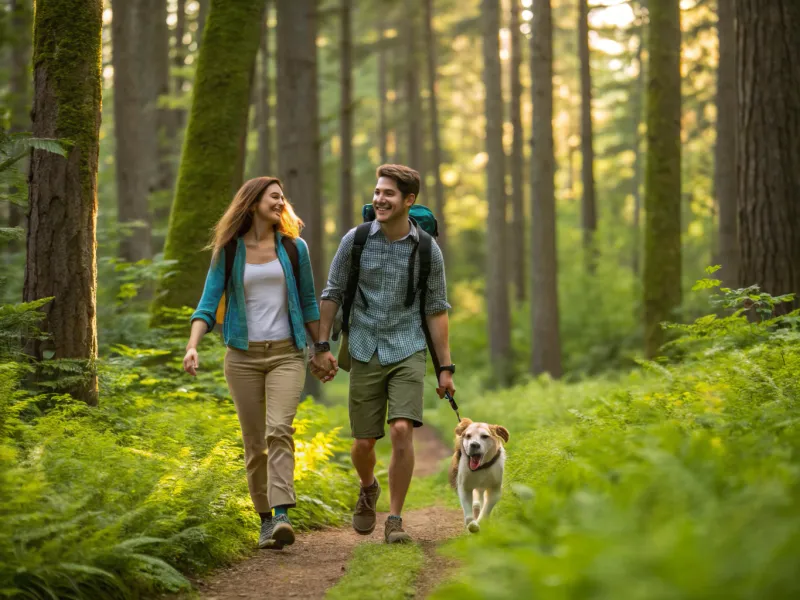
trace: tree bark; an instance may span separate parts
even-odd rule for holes
[[[394,141],[394,149],[392,161],[396,164],[401,164],[408,161],[408,157],[403,154],[407,148],[408,130],[406,124],[410,116],[404,88],[406,69],[402,53],[395,51],[393,64],[391,68],[392,82],[395,97],[392,103],[392,113],[391,118]]]
[[[95,363],[97,356],[96,304],[96,248],[97,178],[102,80],[101,63],[102,2],[98,0],[36,0],[33,58],[34,76],[33,135],[37,137],[67,139],[73,143],[66,158],[53,153],[37,150],[32,153],[30,173],[26,268],[23,294],[25,302],[54,297],[42,310],[46,314],[42,329],[51,335],[47,341],[33,341],[28,349],[38,361],[48,358],[78,360],[85,367],[80,381],[65,386],[71,395],[93,405],[98,401],[98,389]]]
[[[183,41],[184,36],[186,32],[186,0],[177,0],[176,18],[176,22],[173,39],[173,66],[179,70],[184,68],[187,52],[187,48]],[[185,117],[185,112],[181,109],[174,109],[172,118],[170,122],[169,139],[174,142],[177,138],[180,130],[184,125]],[[183,88],[185,80],[179,73],[174,77],[173,88],[173,96],[178,97],[183,96]],[[179,152],[179,147],[175,149]]]
[[[736,130],[737,115],[735,10],[733,2],[720,1],[718,5],[718,22],[719,62],[717,84],[717,138],[715,148],[715,189],[719,215],[719,257],[722,267],[717,275],[727,287],[739,287],[738,275],[739,252],[737,219]]]
[[[520,77],[522,58],[520,23],[520,0],[511,0],[510,21],[510,40],[511,44],[510,69],[510,90],[511,94],[510,109],[510,118],[513,130],[512,149],[510,162],[512,187],[512,221],[509,247],[511,254],[509,262],[518,302],[523,303],[527,296],[525,225],[524,202],[524,177],[523,173],[524,163],[523,149],[525,132],[522,124],[521,111],[522,84]]]
[[[289,198],[306,225],[302,235],[309,245],[311,262],[317,293],[323,289],[326,275],[323,269],[323,252],[319,118],[316,39],[317,35],[317,5],[315,0],[277,0],[278,25],[277,30],[277,80],[282,83],[277,89],[277,107],[279,151],[278,156],[278,168]],[[319,397],[321,389],[316,379],[309,375],[306,379],[306,393]]]
[[[533,11],[532,34],[530,39],[533,116],[531,171],[532,259],[532,295],[531,299],[532,339],[531,372],[535,375],[546,373],[557,379],[562,375],[557,276],[556,218],[555,207],[555,162],[552,121],[553,113],[553,34],[551,0],[533,0]]]
[[[596,263],[596,250],[594,239],[597,227],[597,221],[594,174],[593,168],[594,161],[592,115],[592,93],[588,14],[588,0],[578,0],[579,11],[578,42],[580,61],[581,99],[581,146],[582,168],[582,220],[584,255],[588,272],[594,272]]]
[[[145,0],[118,0],[113,8],[112,29],[112,57],[114,69],[114,120],[116,144],[115,169],[116,173],[118,218],[120,229],[119,256],[125,261],[132,262],[151,257],[151,232],[148,196],[152,172],[154,145],[149,144],[154,124],[149,120],[148,89],[142,81],[140,65],[147,62],[139,51],[142,47],[139,41],[145,34],[141,27],[147,22],[143,17],[148,7]]]
[[[424,196],[425,191],[425,174],[423,154],[422,119],[422,107],[419,82],[417,31],[418,12],[416,0],[406,0],[406,35],[405,44],[407,51],[405,68],[406,84],[406,95],[408,118],[402,126],[408,130],[408,165],[419,172],[422,182],[420,195]],[[427,202],[426,197],[421,200]]]
[[[433,175],[434,185],[433,211],[437,217],[439,232],[437,241],[443,254],[446,254],[447,246],[447,217],[445,207],[444,190],[440,172],[442,159],[438,110],[438,97],[436,39],[433,23],[433,0],[425,0],[425,18],[428,84],[430,92],[428,98],[430,118],[431,156],[431,167]]]
[[[649,0],[649,46],[648,85],[646,101],[647,147],[645,181],[644,317],[645,352],[647,357],[652,358],[657,355],[664,340],[661,323],[674,317],[673,312],[681,303],[681,86],[680,59],[681,37],[679,0]]]
[[[141,77],[147,91],[147,99],[146,103],[148,148],[151,153],[151,172],[148,192],[152,200],[152,194],[169,195],[173,185],[173,171],[171,163],[172,150],[168,133],[173,116],[170,110],[160,107],[161,98],[170,95],[170,34],[167,22],[168,13],[166,0],[146,0],[141,35],[137,41],[137,47],[146,49],[145,55],[147,59],[139,62]]]
[[[641,214],[642,200],[641,196],[642,174],[642,159],[640,125],[642,120],[642,107],[645,94],[645,65],[643,60],[644,38],[645,26],[643,17],[640,9],[639,16],[640,21],[635,61],[638,67],[638,71],[632,95],[631,105],[632,109],[631,122],[633,145],[633,174],[631,182],[631,191],[634,203],[633,212],[632,271],[637,277],[640,273],[641,253]]]
[[[342,237],[353,227],[354,220],[353,183],[353,148],[352,144],[353,128],[352,77],[352,43],[351,24],[352,0],[341,0],[340,6],[341,14],[340,53],[340,145],[341,153],[340,176],[339,231]]]
[[[741,249],[739,282],[744,285],[758,284],[762,290],[773,295],[792,293],[800,294],[800,159],[800,66],[795,53],[800,44],[800,4],[787,0],[738,0],[736,6],[736,57],[739,97],[737,138],[738,158],[739,239]],[[794,303],[781,306],[780,313],[800,305],[796,298]]]
[[[489,206],[487,259],[487,290],[490,357],[494,379],[502,386],[509,385],[511,376],[511,355],[509,303],[505,245],[506,241],[506,202],[504,185],[505,173],[505,156],[502,137],[503,131],[503,105],[499,51],[500,10],[498,0],[482,0],[481,13],[483,48],[483,79],[485,91],[487,170],[487,198]]]
[[[379,147],[380,159],[382,164],[388,163],[388,137],[387,114],[387,69],[386,50],[387,40],[385,37],[385,28],[383,14],[378,18],[378,28],[380,42],[378,48],[377,62],[378,80],[378,92],[379,108],[378,115]]]
[[[260,77],[259,78],[259,99],[256,105],[256,114],[258,125],[258,163],[261,176],[270,176],[274,173],[273,168],[271,122],[272,117],[271,96],[269,33],[269,1],[265,11],[265,17],[262,24]]]
[[[192,103],[164,253],[166,259],[177,261],[170,277],[160,282],[160,292],[153,305],[156,323],[160,320],[159,309],[165,307],[176,308],[195,305],[200,295],[211,254],[203,249],[208,241],[207,233],[220,217],[243,178],[242,146],[247,129],[250,94],[255,60],[259,45],[263,4],[249,0],[229,0],[212,4],[202,48],[199,54]]]
[[[11,31],[13,32],[10,62],[10,70],[8,84],[8,93],[6,100],[10,114],[10,133],[17,133],[30,130],[31,79],[32,4],[30,0],[11,0],[9,7]],[[9,206],[8,226],[13,228],[23,226],[24,212],[22,208],[12,202]],[[19,248],[19,243],[15,241],[10,241],[7,246],[8,252],[16,252]],[[17,188],[10,189],[10,195],[17,194]]]

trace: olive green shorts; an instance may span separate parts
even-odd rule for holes
[[[411,420],[416,428],[422,425],[424,376],[426,372],[426,351],[420,351],[397,363],[381,366],[376,352],[368,363],[353,359],[350,376],[349,412],[352,436],[359,439],[378,439],[384,436],[384,421],[389,422],[395,419],[402,418]]]

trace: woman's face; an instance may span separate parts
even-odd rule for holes
[[[255,211],[258,217],[270,224],[274,225],[280,222],[282,213],[285,205],[285,199],[281,187],[276,183],[272,183],[266,190],[255,206]]]

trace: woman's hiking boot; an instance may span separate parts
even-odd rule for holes
[[[369,535],[374,531],[376,524],[376,506],[381,490],[376,477],[373,485],[366,487],[361,487],[357,504],[353,516],[352,522],[354,530],[361,535]]]
[[[392,544],[395,543],[406,543],[411,542],[411,538],[408,533],[405,532],[402,525],[402,518],[395,516],[389,516],[386,521],[384,534],[386,543]]]
[[[279,514],[273,517],[273,529],[271,537],[277,547],[283,548],[281,547],[294,544],[295,539],[295,535],[291,524],[287,515],[283,514]]]

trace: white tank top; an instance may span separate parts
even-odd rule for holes
[[[246,303],[246,315],[249,341],[275,341],[282,340],[292,337],[288,309],[287,287],[284,273],[280,261],[276,259],[268,263],[260,264],[246,263],[244,273],[244,287]]]

